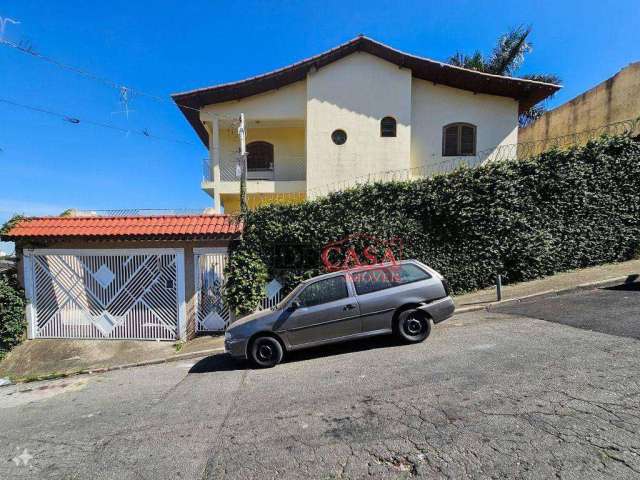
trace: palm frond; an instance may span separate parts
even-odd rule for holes
[[[484,61],[484,57],[480,51],[476,51],[473,55],[470,56],[457,51],[456,54],[449,58],[448,63],[457,66],[470,69],[481,71],[485,71],[486,66]]]
[[[520,26],[501,36],[489,59],[487,63],[489,73],[500,75],[513,75],[518,69],[524,60],[524,56],[532,50],[532,44],[527,42],[527,38],[531,31],[531,27]]]

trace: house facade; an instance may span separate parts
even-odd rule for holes
[[[331,50],[281,69],[245,80],[173,95],[174,100],[210,152],[205,164],[202,188],[213,198],[216,211],[234,214],[239,208],[238,147],[237,120],[241,113],[245,117],[247,149],[247,189],[249,206],[272,201],[296,202],[334,190],[354,179],[391,172],[404,172],[404,178],[418,177],[455,158],[473,157],[484,151],[483,158],[490,158],[491,149],[518,141],[518,114],[556,91],[559,87],[551,84],[486,74],[403,53],[366,37],[360,36]]]

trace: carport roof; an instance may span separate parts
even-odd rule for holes
[[[121,216],[61,217],[31,217],[22,219],[1,236],[2,240],[13,241],[24,239],[146,239],[164,239],[173,240],[196,239],[230,239],[238,236],[242,230],[242,224],[229,215],[203,215],[196,215]]]

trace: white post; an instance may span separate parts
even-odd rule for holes
[[[176,267],[176,282],[178,309],[178,315],[177,330],[176,334],[178,339],[182,340],[186,340],[187,334],[187,317],[185,283],[186,278],[185,275],[185,257],[183,249],[176,249],[175,257]]]
[[[33,252],[30,250],[23,250],[24,284],[26,302],[27,336],[28,339],[32,339],[36,337],[37,331],[37,320],[35,308],[33,302],[35,301],[33,277],[33,257],[32,259]]]
[[[221,154],[219,127],[219,119],[217,116],[213,116],[211,123],[210,152],[212,176],[213,184],[214,182],[214,207],[217,212],[221,213],[222,209],[220,197],[220,186],[221,176],[220,172]]]

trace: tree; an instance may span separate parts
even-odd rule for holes
[[[532,44],[527,40],[531,32],[531,27],[519,26],[500,36],[490,55],[486,57],[479,51],[469,55],[458,52],[447,60],[450,64],[491,74],[507,76],[515,76],[522,64],[526,55],[532,51]],[[547,110],[543,101],[531,107],[528,111],[519,114],[519,126],[527,126],[541,116]],[[557,84],[561,82],[560,78],[553,74],[527,74],[519,78],[548,83]]]

